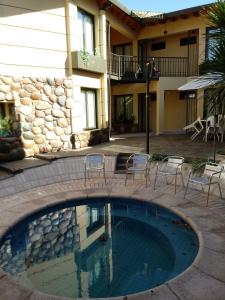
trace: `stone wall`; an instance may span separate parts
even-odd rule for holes
[[[71,110],[73,105],[72,92],[72,78],[43,78],[37,77],[33,78],[2,76],[0,76],[0,101],[14,101],[15,105],[15,112],[17,123],[20,128],[21,138],[26,156],[32,156],[37,153],[42,152],[52,152],[62,150],[68,150],[72,148],[70,140],[71,138]]]
[[[48,213],[33,221],[29,222],[28,226],[24,228],[18,229],[15,235],[11,235],[0,247],[0,265],[3,269],[5,271],[13,275],[23,272],[35,265],[47,261],[56,259],[61,256],[64,256],[69,253],[72,253],[80,247],[80,238],[79,225],[76,225],[76,218],[75,207],[67,208]],[[21,246],[21,240],[23,247],[18,247],[19,242]]]
[[[99,129],[88,131],[86,131],[75,133],[72,135],[72,140],[73,148],[77,149],[89,146],[93,146],[104,142],[108,142],[109,140],[109,129],[107,128],[103,128],[105,129]]]

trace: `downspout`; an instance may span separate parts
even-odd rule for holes
[[[68,76],[72,76],[73,72],[72,65],[72,58],[71,43],[71,39],[70,22],[70,10],[69,8],[70,0],[65,0],[65,9],[66,27],[66,33],[67,51],[67,57],[68,71],[66,71],[67,75]]]
[[[68,76],[72,76],[73,72],[72,63],[72,57],[71,44],[71,40],[70,21],[70,10],[69,6],[70,4],[70,0],[65,0],[65,12],[66,30],[66,34],[67,52],[67,61],[68,71],[66,68],[66,75]],[[70,124],[71,130],[70,147],[74,147],[72,140],[73,138],[73,112],[72,114],[73,108],[71,108],[70,111]]]

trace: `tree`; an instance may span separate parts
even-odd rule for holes
[[[208,39],[208,51],[211,55],[200,66],[200,75],[205,74],[206,77],[217,78],[217,82],[212,88],[208,90],[207,97],[207,104],[208,110],[214,114],[214,115],[218,114],[222,115],[224,121],[225,109],[225,0],[218,0],[216,3],[211,5],[204,10],[202,14],[206,15],[209,21],[209,26],[215,29],[210,31],[209,30]],[[214,129],[214,145],[215,143],[215,127]],[[214,146],[214,161],[215,159],[215,148]]]

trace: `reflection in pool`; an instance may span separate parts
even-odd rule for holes
[[[0,265],[4,271],[9,273],[23,285],[50,294],[67,297],[105,297],[125,295],[138,292],[155,287],[176,276],[188,267],[194,259],[198,250],[198,240],[196,235],[187,223],[170,211],[155,205],[123,198],[90,198],[70,201],[41,211],[28,217],[8,231],[0,242]]]

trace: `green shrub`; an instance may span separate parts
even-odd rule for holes
[[[12,120],[11,120],[7,117],[3,118],[0,118],[0,136],[5,137],[10,135],[11,133]]]

